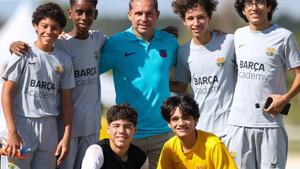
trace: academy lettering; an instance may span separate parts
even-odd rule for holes
[[[55,99],[56,95],[54,93],[43,91],[45,90],[40,91],[32,90],[28,88],[26,88],[25,91],[25,93],[23,93],[33,97],[41,99]]]
[[[41,89],[48,90],[48,91],[51,90],[55,90],[55,84],[51,82],[40,81],[38,80],[31,79],[30,82],[29,86],[32,87]]]
[[[194,81],[194,84],[197,85],[204,85],[211,84],[219,82],[218,77],[216,76],[209,76],[205,77],[193,77]]]
[[[98,82],[97,77],[95,78],[82,79],[84,80],[81,79],[79,80],[76,79],[76,85],[77,87],[82,86],[80,87],[87,86],[92,86],[96,84]]]
[[[202,94],[217,93],[220,89],[222,87],[218,86],[204,86],[206,87],[201,87],[194,89],[196,91],[194,92],[198,94]]]
[[[239,78],[250,79],[254,80],[258,80],[267,82],[269,80],[269,76],[257,73],[254,73],[250,71],[246,72],[242,71],[238,73]]]
[[[265,71],[264,64],[259,63],[255,62],[247,61],[240,61],[240,68],[243,69],[250,69],[256,71]]]
[[[75,78],[84,77],[91,76],[95,76],[93,75],[97,74],[97,70],[96,67],[94,67],[92,68],[83,69],[79,70],[75,70],[74,73]]]

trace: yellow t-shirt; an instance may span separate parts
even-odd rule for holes
[[[210,133],[198,130],[197,140],[196,143],[193,147],[189,152],[183,153],[181,144],[180,139],[176,136],[173,137],[166,142],[162,150],[158,164],[158,169],[235,169],[237,168],[233,160],[233,159],[228,151],[225,146],[218,137]]]

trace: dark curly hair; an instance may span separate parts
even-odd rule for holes
[[[107,123],[109,124],[114,121],[121,120],[126,120],[133,123],[135,127],[137,123],[137,112],[128,104],[121,104],[119,105],[115,105],[110,108],[107,113]]]
[[[182,115],[187,116],[192,116],[196,121],[200,116],[200,114],[198,105],[195,100],[191,97],[187,95],[183,96],[173,96],[164,101],[163,105],[161,107],[161,114],[165,121],[170,122],[170,118],[173,114],[174,113],[176,108],[178,107],[180,110]]]
[[[158,11],[158,4],[157,0],[153,0],[154,4],[155,10]],[[132,10],[132,4],[134,0],[129,0],[129,11]]]
[[[197,6],[198,5],[203,6],[209,17],[213,16],[212,15],[213,11],[216,11],[216,6],[217,8],[218,1],[214,0],[173,0],[172,4],[173,12],[177,14],[183,19],[185,18],[185,15],[188,10],[193,8]]]
[[[41,4],[33,13],[32,16],[32,24],[34,24],[38,25],[40,21],[46,18],[50,18],[58,22],[61,28],[64,28],[66,24],[66,17],[63,10],[60,8],[58,4],[52,3]]]
[[[90,2],[94,4],[94,6],[97,6],[98,0],[87,0],[85,1]],[[74,4],[77,0],[70,0],[70,6],[73,6]]]
[[[246,0],[235,0],[234,6],[238,14],[244,21],[248,23],[249,22],[245,15],[244,16],[243,11],[245,6],[244,4]],[[278,4],[277,0],[266,0],[267,6],[270,6],[271,4],[271,10],[268,14],[268,20],[271,21],[272,19],[272,17],[274,12],[277,8]]]

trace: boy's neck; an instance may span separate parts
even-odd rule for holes
[[[212,33],[208,31],[203,35],[203,36],[199,38],[195,37],[193,37],[193,43],[196,45],[201,45],[199,46],[204,45],[205,45],[211,41],[212,37]]]
[[[35,41],[34,43],[37,48],[45,52],[52,52],[54,49],[53,43],[52,45],[48,44],[50,45],[45,45],[43,44],[39,41]]]
[[[79,31],[75,29],[73,29],[73,30],[68,33],[68,34],[77,39],[83,40],[88,39],[89,35],[88,31],[82,32]]]
[[[125,147],[120,148],[120,147],[115,146],[115,144],[110,140],[109,139],[110,143],[110,146],[114,153],[121,158],[123,158],[127,156],[127,153],[130,145],[129,145]]]
[[[193,147],[196,143],[198,135],[198,133],[196,129],[195,129],[193,133],[188,137],[182,138],[180,138],[182,149],[183,152],[186,153],[184,152],[189,152]]]
[[[267,29],[273,25],[269,22],[265,22],[265,23],[257,25],[251,24],[249,24],[251,32],[252,31],[262,31],[266,29]]]

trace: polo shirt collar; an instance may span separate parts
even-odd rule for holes
[[[141,40],[142,39],[138,37],[134,34],[132,26],[130,27],[126,30],[125,29],[125,34],[128,40],[135,41]],[[154,29],[154,37],[150,40],[152,41],[158,39],[160,39],[162,37],[161,33],[158,29]]]

